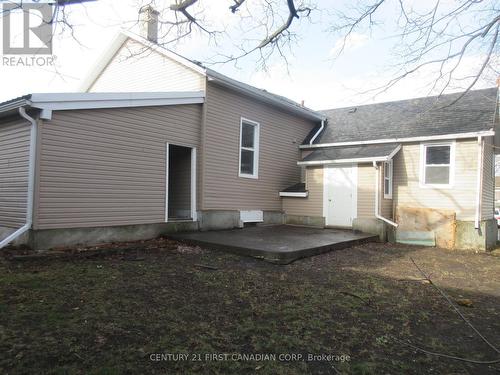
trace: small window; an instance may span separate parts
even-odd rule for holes
[[[393,181],[393,160],[389,160],[388,162],[384,162],[384,198],[387,199],[392,199]]]
[[[423,146],[422,159],[423,157],[423,167],[421,179],[424,185],[437,186],[447,186],[451,185],[452,161],[453,157],[452,146],[451,144],[428,144]]]
[[[258,162],[259,140],[259,124],[255,122],[242,118],[240,125],[240,144],[239,167],[239,176],[249,178],[258,178]]]

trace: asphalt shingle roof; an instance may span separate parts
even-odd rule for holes
[[[429,97],[344,108],[326,110],[322,111],[328,118],[328,123],[323,132],[315,139],[314,143],[353,142],[380,139],[388,139],[465,133],[489,130],[493,128],[496,113],[498,88],[492,88],[469,91],[457,103],[452,104],[462,93],[443,95],[439,97]],[[308,143],[314,133],[313,130],[310,135],[305,139],[304,144]]]
[[[321,148],[315,149],[312,153],[305,157],[302,161],[306,162],[317,161],[327,161],[366,158],[377,158],[386,157],[396,150],[396,148],[401,144],[393,143],[387,144],[377,144],[354,146],[340,146]]]

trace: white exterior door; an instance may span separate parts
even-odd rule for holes
[[[357,211],[357,165],[332,165],[330,166],[325,166],[324,173],[324,212],[326,225],[331,226],[351,227],[353,219],[356,217]]]

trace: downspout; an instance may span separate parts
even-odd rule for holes
[[[480,230],[480,225],[482,206],[482,191],[483,169],[483,157],[484,141],[482,136],[478,136],[478,153],[477,158],[478,162],[477,167],[478,172],[477,177],[477,189],[476,202],[475,225],[475,229]]]
[[[379,214],[380,210],[379,209],[379,198],[380,192],[379,194],[380,186],[380,167],[378,166],[376,161],[373,161],[373,167],[374,167],[376,171],[375,182],[376,187],[375,188],[375,211],[374,213],[376,218],[381,220],[397,228],[398,224],[384,217]]]
[[[19,107],[19,115],[31,123],[30,138],[29,162],[27,202],[26,223],[20,228],[0,242],[0,249],[2,248],[26,232],[31,228],[33,220],[34,185],[36,151],[37,131],[37,121],[27,114],[24,107]]]
[[[325,121],[326,120],[321,120],[321,125],[319,129],[311,139],[309,143],[311,146],[315,140],[323,130],[324,129]]]

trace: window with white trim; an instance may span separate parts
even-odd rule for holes
[[[390,161],[384,162],[384,198],[387,199],[392,199],[393,183],[393,160],[388,160]]]
[[[449,186],[451,183],[453,156],[453,148],[451,143],[446,144],[427,144],[423,145],[423,167],[421,179],[423,185],[438,186]]]
[[[259,143],[259,123],[247,119],[241,118],[240,127],[240,139],[239,162],[239,176],[249,178],[258,178],[258,165]]]

